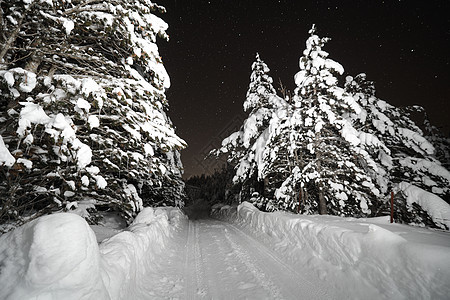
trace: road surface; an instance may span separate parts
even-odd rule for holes
[[[148,287],[150,298],[161,299],[303,299],[328,299],[332,298],[323,287],[321,282],[314,282],[308,274],[301,270],[295,270],[283,261],[279,255],[234,225],[226,222],[212,219],[203,219],[199,220],[190,220],[187,225],[174,237],[173,245],[169,245],[165,261],[158,262],[159,267]]]

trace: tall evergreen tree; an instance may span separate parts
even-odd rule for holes
[[[263,152],[267,136],[268,127],[273,114],[277,109],[286,105],[285,101],[276,95],[276,90],[272,87],[273,80],[268,74],[270,70],[266,64],[260,59],[259,54],[256,54],[256,59],[252,66],[252,70],[249,87],[244,105],[244,110],[249,112],[248,118],[244,122],[239,131],[233,133],[222,142],[222,147],[214,152],[218,155],[221,153],[227,153],[228,157],[228,161],[236,166],[236,174],[233,182],[242,184],[242,190],[248,197],[254,191],[263,192],[263,188],[257,187],[264,184],[257,182],[263,180],[260,173]]]
[[[185,147],[185,142],[176,135],[172,123],[166,114],[168,106],[164,91],[171,84],[161,60],[156,43],[157,36],[167,39],[167,24],[153,13],[157,11],[164,12],[164,8],[147,0],[127,1],[74,1],[13,0],[0,2],[4,15],[1,40],[2,45],[0,74],[1,102],[0,132],[5,144],[5,149],[14,156],[14,165],[4,163],[1,174],[0,195],[3,200],[0,210],[0,219],[17,218],[24,214],[41,213],[76,208],[87,217],[94,217],[95,208],[119,210],[125,218],[130,218],[145,205],[162,204],[173,204],[182,200],[181,162],[177,151]]]
[[[295,139],[297,143],[294,147],[290,146],[290,152],[296,156],[303,155],[302,162],[296,165],[279,190],[277,196],[291,202],[293,186],[300,184],[300,187],[308,189],[308,198],[304,200],[309,209],[324,214],[328,213],[341,215],[358,216],[371,214],[371,208],[376,202],[376,197],[379,193],[368,173],[376,171],[376,166],[370,158],[368,154],[360,145],[359,134],[347,119],[346,115],[360,110],[359,106],[350,95],[338,86],[338,81],[334,74],[342,74],[344,70],[340,64],[328,58],[328,53],[321,49],[329,39],[317,37],[314,25],[310,32],[310,36],[306,42],[306,47],[300,60],[300,70],[295,76],[296,89],[294,93],[294,105],[300,120],[301,128]]]

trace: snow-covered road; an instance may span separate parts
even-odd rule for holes
[[[113,218],[98,226],[89,226],[83,218],[71,213],[61,213],[41,217],[0,236],[0,299],[16,300],[23,299],[157,299],[384,299],[447,299],[450,292],[450,245],[448,232],[419,228],[398,224],[389,224],[389,218],[358,219],[327,216],[296,215],[284,212],[267,213],[261,212],[249,203],[245,202],[237,207],[219,206],[213,209],[212,214],[216,219],[189,220],[179,208],[145,208],[128,227],[121,230],[115,229]]]
[[[314,278],[306,272],[298,272],[282,261],[277,254],[232,224],[214,219],[203,219],[201,220],[190,220],[173,241],[176,245],[172,244],[170,258],[164,262],[157,263],[162,267],[155,275],[154,286],[148,288],[154,297],[182,299],[331,299],[320,282],[312,282],[307,278]]]

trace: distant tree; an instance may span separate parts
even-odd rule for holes
[[[167,115],[168,104],[164,92],[171,84],[161,60],[156,43],[157,36],[167,39],[167,24],[152,12],[164,12],[164,8],[145,0],[132,1],[64,1],[12,0],[0,2],[3,15],[1,22],[0,81],[0,132],[5,144],[5,149],[15,157],[13,165],[4,163],[0,174],[1,222],[9,219],[24,220],[23,215],[38,215],[54,211],[75,209],[94,222],[96,209],[115,209],[129,219],[145,205],[180,205],[184,195],[181,174],[182,168],[178,151],[187,145],[175,133],[171,122]]]
[[[198,188],[200,192],[198,194],[196,199],[188,199],[194,202],[201,199],[209,203],[209,204],[222,203],[230,204],[234,202],[236,193],[231,190],[237,186],[232,184],[232,180],[235,172],[233,167],[229,164],[228,164],[219,169],[215,170],[214,174],[208,175],[203,174],[199,176],[193,176],[186,181],[186,185]]]

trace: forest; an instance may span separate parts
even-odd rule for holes
[[[183,206],[197,200],[187,197],[185,185],[200,189],[196,196],[210,202],[238,203],[248,200],[264,211],[284,210],[304,214],[326,214],[350,217],[368,217],[388,214],[390,193],[395,195],[395,221],[448,229],[448,221],[436,215],[435,203],[450,202],[449,139],[433,126],[422,107],[396,107],[376,96],[374,83],[364,74],[342,77],[345,67],[330,58],[324,49],[329,39],[319,36],[315,26],[311,27],[303,54],[299,52],[299,71],[294,77],[296,88],[291,92],[282,87],[276,91],[267,65],[257,53],[252,65],[247,95],[242,101],[247,116],[240,129],[224,140],[221,147],[211,152],[210,156],[225,156],[229,164],[213,175],[182,179],[183,168],[180,153],[188,144],[176,134],[171,118],[166,93],[171,83],[158,50],[157,39],[168,39],[166,23],[159,17],[166,9],[149,1],[39,1],[1,0],[0,71],[0,222],[6,231],[44,215],[64,211],[76,212],[93,225],[100,220],[104,211],[118,212],[128,223],[146,206]],[[413,201],[410,194],[426,195]]]
[[[252,68],[249,87],[242,108],[249,114],[240,129],[223,140],[221,148],[212,151],[211,155],[226,156],[229,166],[208,177],[191,178],[187,183],[205,186],[204,198],[233,202],[249,201],[264,211],[286,210],[306,214],[327,214],[351,217],[372,217],[390,214],[390,198],[394,197],[394,219],[398,222],[426,225],[448,229],[447,220],[437,216],[436,211],[439,204],[450,201],[449,140],[430,122],[424,109],[420,106],[396,107],[376,97],[375,86],[364,73],[339,79],[344,72],[343,66],[330,58],[323,48],[330,39],[318,37],[314,24],[299,62],[300,69],[294,77],[297,88],[291,93],[281,85],[278,94],[269,75],[270,70],[257,53]],[[421,201],[413,201],[407,196],[413,192],[425,191]],[[227,188],[223,188],[223,182],[227,182]]]

